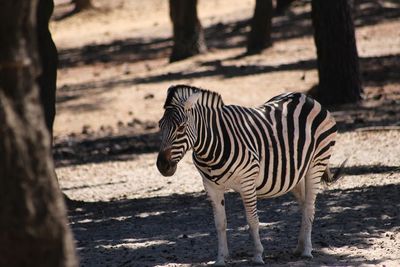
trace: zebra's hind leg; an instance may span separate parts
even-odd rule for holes
[[[319,165],[318,167],[309,169],[305,177],[292,191],[296,198],[299,204],[302,214],[301,226],[297,246],[295,250],[295,254],[300,255],[304,257],[312,258],[312,244],[311,240],[312,224],[314,219],[315,209],[315,203],[316,197],[320,189],[320,180],[324,170],[320,170],[321,166]]]
[[[297,255],[303,255],[305,244],[305,230],[304,232],[305,226],[305,179],[302,179],[291,192],[294,194],[299,205],[300,210],[302,215],[301,226],[298,239],[298,243],[296,248],[293,252]]]
[[[216,266],[225,266],[225,261],[229,255],[227,241],[226,229],[227,225],[225,208],[224,191],[225,190],[217,188],[215,184],[212,183],[208,180],[204,178],[203,181],[204,187],[211,201],[213,209],[215,224],[217,232],[218,240],[218,254],[217,259],[214,264]]]
[[[249,231],[253,239],[254,245],[255,246],[252,261],[257,264],[264,264],[262,256],[264,250],[260,240],[259,231],[259,220],[257,212],[257,201],[256,190],[253,177],[242,180],[240,192],[244,204],[246,215],[247,220],[249,227]]]

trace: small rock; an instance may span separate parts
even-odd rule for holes
[[[384,96],[381,94],[376,94],[378,95],[374,95],[373,98],[375,100],[379,100]]]
[[[153,99],[154,98],[154,94],[150,93],[148,95],[147,93],[144,97],[144,99],[147,99],[145,100],[149,99]]]
[[[154,124],[147,124],[145,127],[146,130],[150,130],[155,128],[158,126]]]
[[[123,69],[123,74],[126,75],[130,74],[131,72],[129,66],[126,64],[124,64]]]
[[[84,125],[82,128],[82,134],[89,134],[91,132],[90,129],[91,127],[88,125]]]

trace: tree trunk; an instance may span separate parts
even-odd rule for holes
[[[283,15],[285,12],[295,0],[277,0],[276,2],[276,6],[275,10],[276,14],[281,15]]]
[[[172,52],[170,58],[170,62],[172,62],[188,58],[195,55],[205,52],[207,50],[204,37],[204,33],[197,14],[197,0],[169,0],[170,12],[170,17],[173,24],[173,40],[174,42]]]
[[[49,30],[49,21],[53,11],[54,5],[53,0],[39,0],[37,12],[37,25],[38,47],[39,57],[42,71],[37,80],[40,92],[40,97],[43,107],[47,129],[49,130],[51,137],[53,132],[53,125],[55,116],[56,86],[57,75],[58,55],[57,50]]]
[[[75,4],[74,12],[79,12],[83,10],[92,9],[93,7],[91,0],[73,0],[74,6]]]
[[[272,29],[272,25],[273,7],[272,0],[256,0],[256,3],[253,17],[251,21],[251,29],[248,37],[247,46],[247,53],[252,54],[261,52],[265,48],[272,46],[272,40],[271,35]]]
[[[65,206],[55,178],[54,168],[50,152],[50,138],[44,122],[43,114],[40,104],[38,88],[35,83],[39,72],[37,49],[36,15],[37,1],[14,0],[0,2],[0,59],[0,194],[0,266],[66,267],[78,265],[76,259],[71,231],[67,225]]]
[[[362,90],[360,77],[358,55],[356,44],[355,33],[351,10],[348,0],[312,0],[312,18],[314,29],[314,39],[317,50],[318,64],[319,84],[312,93],[314,97],[324,104],[331,105],[358,102],[361,98]]]

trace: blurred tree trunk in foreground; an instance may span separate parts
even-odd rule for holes
[[[37,79],[38,87],[39,85],[40,98],[44,113],[46,125],[50,135],[50,144],[52,144],[53,138],[53,125],[56,113],[56,99],[58,56],[57,49],[51,35],[49,28],[49,22],[54,8],[54,4],[53,0],[39,0],[37,11],[37,25],[38,51],[41,68],[41,72]],[[71,200],[64,193],[63,195],[68,204]]]
[[[312,0],[312,18],[314,29],[314,39],[317,50],[318,64],[319,84],[309,92],[322,103],[330,105],[356,102],[361,99],[362,90],[360,77],[358,55],[356,44],[355,33],[350,4],[347,0]]]
[[[273,5],[272,0],[256,0],[256,3],[253,17],[251,21],[251,29],[248,37],[247,44],[247,53],[252,54],[260,52],[265,48],[272,46],[272,41],[271,37],[272,27]]]
[[[74,8],[74,12],[79,12],[85,10],[94,8],[91,2],[91,0],[72,0],[75,6]]]
[[[54,168],[50,152],[50,139],[46,129],[40,104],[38,88],[35,83],[39,72],[36,42],[37,42],[36,21],[37,1],[14,0],[0,2],[0,141],[0,266],[65,267],[77,266],[77,263],[72,235],[67,223],[66,213],[63,200],[55,178]]]
[[[207,50],[205,42],[203,29],[197,15],[197,0],[169,0],[170,13],[170,17],[173,24],[173,43],[174,41],[172,52],[170,56],[170,62],[172,62],[188,58],[195,55],[205,52]]]
[[[53,132],[53,126],[55,115],[56,87],[57,73],[58,57],[57,50],[49,30],[49,21],[53,11],[54,5],[53,0],[39,0],[37,12],[37,25],[38,47],[39,57],[42,71],[37,80],[40,92],[40,97],[43,106],[46,124],[51,136]]]

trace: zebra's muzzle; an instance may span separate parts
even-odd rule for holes
[[[176,163],[171,161],[171,149],[165,149],[167,150],[160,151],[157,158],[157,162],[156,164],[159,171],[163,176],[171,176],[175,173],[177,166],[177,164]]]

